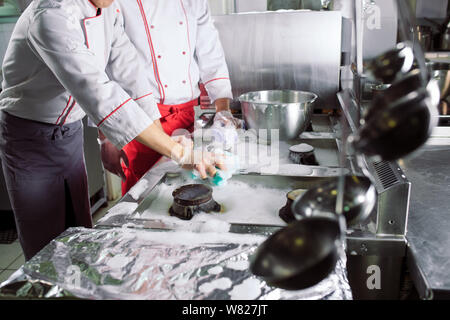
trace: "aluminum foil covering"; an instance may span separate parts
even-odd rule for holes
[[[160,232],[121,228],[103,230],[96,229],[71,228],[55,239],[0,286],[0,295],[4,297],[33,298],[129,299],[234,300],[255,300],[306,299],[347,300],[352,298],[345,267],[345,256],[338,261],[335,271],[314,287],[299,291],[288,291],[268,286],[263,280],[254,276],[249,270],[249,258],[266,238],[262,236],[227,233]]]

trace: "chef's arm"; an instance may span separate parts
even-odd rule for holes
[[[117,82],[111,81],[105,71],[86,46],[82,28],[77,24],[69,27],[70,18],[58,11],[49,10],[45,16],[38,16],[32,23],[28,31],[28,38],[30,47],[36,54],[51,70],[60,82],[73,97],[98,127],[119,150],[131,141],[153,123],[152,119]]]
[[[216,112],[226,111],[230,111],[230,99],[226,98],[218,98],[220,99],[215,100],[214,104],[216,109]]]

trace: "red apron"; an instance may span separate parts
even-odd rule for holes
[[[125,195],[139,180],[162,156],[158,153],[135,140],[133,140],[124,147],[123,149],[128,158],[129,164],[128,169],[123,162],[122,167],[126,177],[126,181],[122,181],[122,195]],[[177,105],[167,105],[157,104],[161,115],[160,121],[163,129],[170,137],[176,129],[186,129],[192,132],[194,128],[195,113],[194,106],[198,105],[198,99],[196,99],[186,103]]]

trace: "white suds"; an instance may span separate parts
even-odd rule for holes
[[[258,298],[261,293],[261,287],[260,289],[261,284],[259,280],[251,278],[246,280],[245,280],[242,284],[235,286],[230,293],[231,300],[253,300],[257,298]]]
[[[242,271],[247,270],[249,267],[249,262],[244,260],[240,261],[229,261],[226,266],[227,268]]]
[[[213,231],[224,232],[229,230],[229,225],[219,223],[218,220],[229,223],[250,223],[266,225],[274,225],[285,226],[286,224],[279,216],[279,209],[285,205],[287,192],[291,191],[291,188],[279,189],[249,184],[231,179],[226,187],[213,187],[213,197],[223,208],[223,212],[219,213],[204,213],[195,215],[191,221],[183,221],[175,217],[168,216],[169,209],[173,201],[172,192],[177,186],[173,185],[161,184],[159,188],[159,192],[156,198],[139,218],[144,219],[157,219],[180,225],[180,229],[195,231],[191,229],[194,222],[203,221],[207,221],[202,230],[197,231]]]
[[[228,278],[220,278],[210,282],[202,284],[199,288],[199,291],[206,294],[211,292],[215,290],[215,289],[224,290],[229,289],[232,285],[232,281]]]
[[[143,192],[147,189],[148,185],[148,181],[144,179],[142,179],[132,187],[131,190],[128,191],[128,193],[133,199],[137,201]]]
[[[310,145],[303,143],[301,144],[295,145],[289,148],[290,151],[300,153],[312,152],[314,149],[314,147]]]
[[[120,215],[128,215],[132,213],[137,209],[138,205],[137,203],[127,202],[120,202],[111,208],[103,218],[98,221],[101,222],[113,216]]]
[[[217,266],[215,267],[214,267],[208,270],[208,273],[214,275],[216,275],[222,273],[223,269],[221,266]]]

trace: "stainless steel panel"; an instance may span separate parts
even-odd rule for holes
[[[315,107],[322,107],[326,104],[330,109],[336,105],[336,94],[339,89],[339,81],[341,56],[342,17],[340,12],[324,12],[290,11],[288,12],[270,12],[226,15],[214,17],[215,25],[219,32],[220,38],[224,49],[235,99],[242,94],[251,91],[285,89],[308,91],[316,93],[320,98]]]
[[[416,285],[425,284],[421,296],[429,298],[432,290],[434,297],[437,293],[450,295],[450,279],[449,275],[450,259],[450,224],[448,200],[450,196],[450,177],[449,172],[450,146],[426,145],[417,152],[414,157],[405,160],[402,167],[412,184],[410,207],[408,221],[408,230],[406,236],[408,242],[409,250],[418,271],[413,279]]]

